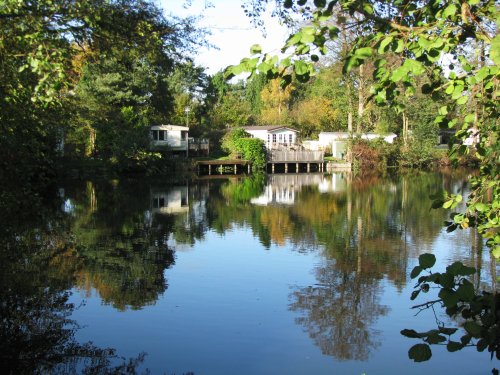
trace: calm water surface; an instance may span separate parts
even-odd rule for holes
[[[406,354],[410,347],[419,342],[399,335],[402,329],[430,330],[437,322],[431,310],[416,315],[411,306],[427,299],[409,300],[413,284],[408,275],[422,252],[435,253],[439,269],[458,259],[481,270],[473,279],[475,286],[490,289],[497,269],[479,238],[471,230],[448,234],[441,228],[447,212],[430,209],[429,195],[441,189],[466,193],[466,173],[423,174],[395,178],[355,177],[348,175],[277,175],[235,179],[185,181],[174,184],[168,181],[129,181],[74,182],[62,184],[45,206],[25,207],[2,228],[2,288],[0,305],[2,314],[2,366],[12,373],[72,373],[91,368],[104,373],[126,364],[139,373],[149,370],[153,374],[445,374],[489,374],[498,363],[472,348],[449,354],[444,347],[433,346],[433,358],[426,363],[413,363]],[[436,318],[445,319],[439,310]],[[126,373],[124,366],[117,373]]]

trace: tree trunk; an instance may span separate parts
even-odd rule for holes
[[[403,125],[403,142],[405,147],[409,146],[408,145],[409,134],[409,120],[405,111],[402,113]]]
[[[359,75],[358,96],[358,115],[356,132],[358,135],[361,134],[362,128],[362,120],[364,112],[364,104],[365,100],[364,95],[364,65],[362,64],[359,68]]]

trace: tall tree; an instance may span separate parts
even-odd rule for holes
[[[313,63],[319,60],[319,55],[328,53],[326,42],[338,38],[340,29],[331,22],[334,17],[340,21],[353,17],[357,20],[357,24],[363,31],[350,46],[344,65],[344,72],[350,72],[370,59],[374,60],[376,83],[373,88],[375,102],[382,105],[387,103],[402,113],[406,109],[398,85],[416,90],[418,77],[426,75],[430,82],[421,88],[425,95],[444,95],[452,104],[441,107],[435,121],[446,127],[458,127],[457,136],[461,141],[452,152],[460,154],[475,153],[481,164],[481,175],[472,181],[474,191],[469,198],[466,213],[455,215],[449,225],[450,229],[477,225],[496,257],[500,257],[500,238],[497,234],[500,221],[500,208],[497,203],[500,199],[500,173],[498,139],[500,132],[498,97],[500,70],[500,37],[498,30],[499,11],[495,0],[449,0],[419,3],[408,1],[352,0],[314,1],[314,7],[305,0],[263,0],[256,2],[246,2],[249,14],[257,17],[262,13],[264,4],[275,3],[280,10],[279,15],[286,20],[288,16],[299,11],[309,18],[310,23],[291,35],[282,49],[290,54],[276,63],[276,57],[261,53],[259,45],[254,48],[255,56],[251,59],[245,59],[238,65],[227,69],[228,76],[242,72],[258,70],[280,78],[284,83],[290,82],[293,76],[306,80],[315,73]],[[480,64],[473,65],[464,55],[464,50],[472,48],[478,50]],[[401,56],[400,65],[388,67],[388,57],[391,53]],[[453,207],[463,198],[456,196],[446,197],[445,207]],[[444,58],[450,58],[454,62],[445,68],[442,62]],[[333,12],[338,4],[342,17]],[[474,135],[471,147],[466,146],[471,135]]]

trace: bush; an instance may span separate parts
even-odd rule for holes
[[[367,141],[360,139],[355,139],[352,141],[351,150],[352,159],[351,161],[356,168],[365,169],[377,169],[382,166],[383,156],[381,152]]]
[[[229,154],[234,157],[240,154],[243,159],[252,161],[254,168],[261,169],[266,166],[266,152],[264,143],[262,140],[255,138],[249,138],[247,133],[241,128],[235,128],[230,131],[223,137],[221,145],[222,149],[229,153]]]
[[[399,164],[403,167],[418,167],[418,168],[430,166],[435,160],[435,146],[434,142],[427,140],[422,140],[418,141],[414,139],[410,139],[407,146],[402,145],[401,148]]]
[[[263,169],[266,165],[266,152],[264,143],[262,140],[255,138],[240,138],[236,143],[236,147],[238,151],[242,156],[246,160],[252,161],[254,168]]]

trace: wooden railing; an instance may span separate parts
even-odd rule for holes
[[[323,151],[310,151],[302,150],[298,151],[286,150],[269,150],[268,153],[268,162],[296,162],[300,163],[311,162],[324,162],[324,155]]]

